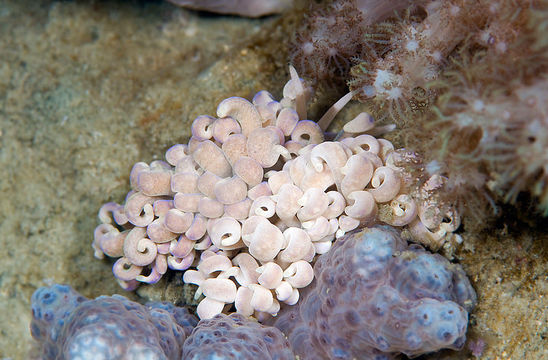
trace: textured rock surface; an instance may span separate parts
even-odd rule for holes
[[[432,254],[415,245],[408,246],[392,228],[379,226],[365,230],[339,240],[330,252],[319,257],[315,265],[315,282],[304,293],[300,302],[295,306],[282,310],[274,322],[288,337],[297,355],[304,359],[343,359],[358,358],[393,359],[398,352],[413,356],[436,351],[443,348],[460,349],[464,344],[469,312],[476,304],[476,295],[461,267],[436,254]]]

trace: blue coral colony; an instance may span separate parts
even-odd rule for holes
[[[387,226],[376,226],[350,235],[336,241],[331,251],[319,257],[315,265],[317,280],[306,289],[299,303],[281,311],[279,315],[267,321],[273,326],[260,324],[252,318],[237,313],[223,314],[200,321],[186,310],[167,303],[151,303],[140,305],[117,295],[88,300],[67,286],[59,285],[39,289],[32,297],[32,335],[41,342],[44,359],[113,359],[120,358],[137,359],[294,359],[296,354],[302,359],[395,359],[399,353],[414,356],[444,348],[460,349],[464,343],[469,311],[475,306],[476,298],[475,293],[461,268],[439,255],[430,253],[416,245],[408,246],[396,230]]]
[[[118,295],[87,299],[65,284],[37,289],[32,298],[32,336],[38,342],[43,359],[296,359],[396,359],[401,353],[412,357],[446,348],[458,350],[464,345],[469,313],[476,304],[476,295],[462,268],[422,246],[435,250],[447,243],[462,241],[454,232],[460,224],[458,212],[437,196],[444,186],[436,173],[417,186],[407,168],[400,165],[415,155],[396,148],[385,139],[375,137],[387,129],[376,128],[372,117],[365,112],[348,122],[337,138],[330,138],[326,128],[337,113],[356,93],[352,92],[333,105],[318,122],[307,120],[307,105],[311,90],[291,67],[291,78],[284,88],[280,102],[264,90],[250,100],[230,97],[219,104],[216,117],[200,116],[193,122],[190,142],[170,147],[163,161],[135,164],[130,175],[131,189],[124,204],[107,203],[101,208],[93,246],[96,257],[117,257],[112,271],[122,287],[131,291],[142,283],[156,283],[168,270],[183,271],[184,282],[198,285],[195,298],[200,301],[196,314],[168,303],[138,304]]]

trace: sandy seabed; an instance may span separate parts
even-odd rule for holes
[[[257,20],[214,16],[182,10],[160,1],[91,1],[1,0],[0,5],[0,194],[0,246],[4,254],[0,264],[0,358],[26,359],[32,346],[30,331],[30,296],[38,287],[52,283],[67,283],[88,297],[122,292],[111,273],[112,261],[94,259],[91,245],[99,207],[106,201],[122,202],[129,188],[128,175],[134,162],[158,160],[171,144],[187,142],[190,135],[189,124],[199,114],[214,114],[217,103],[229,96],[251,97],[257,90],[268,89],[278,98],[287,77],[287,42],[294,29],[294,21],[274,17]],[[471,316],[468,338],[487,342],[481,359],[548,359],[546,344],[548,335],[548,231],[537,219],[528,224],[509,214],[480,235],[463,232],[464,244],[453,255],[464,267],[478,293],[479,304]],[[123,293],[134,300],[167,300],[180,303],[186,300],[179,274],[172,274],[153,286],[142,287],[137,293]],[[424,357],[431,359],[474,359],[469,350],[458,352],[448,351]]]

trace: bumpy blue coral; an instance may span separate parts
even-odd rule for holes
[[[287,340],[282,333],[276,328],[259,324],[256,320],[236,313],[230,315],[220,314],[211,319],[201,321],[185,342],[183,360],[228,360],[232,359],[251,360],[259,359],[272,360],[294,360],[295,357]]]
[[[139,304],[117,295],[111,297],[103,296],[93,300],[88,300],[69,287],[62,285],[39,288],[32,297],[33,319],[31,325],[31,334],[42,345],[42,359],[115,359],[119,358],[136,359],[172,359],[177,360],[181,358],[183,342],[197,323],[197,318],[184,309],[165,303],[150,303],[146,305]]]
[[[121,359],[171,360],[187,359],[197,360],[250,359],[293,360],[295,357],[285,336],[276,328],[259,324],[256,320],[238,314],[226,315],[222,314],[210,320],[202,320],[199,324],[196,317],[183,308],[168,303],[156,302],[141,305],[119,295],[99,297],[90,301],[65,284],[39,288],[32,296],[33,319],[31,325],[31,333],[41,346],[41,359],[47,360],[60,359],[74,360]]]
[[[315,267],[315,281],[305,292],[297,305],[282,312],[274,321],[274,325],[282,330],[288,337],[296,355],[303,359],[393,359],[401,352],[412,357],[444,348],[460,349],[464,343],[469,311],[473,308],[476,302],[476,295],[461,267],[436,254],[431,254],[415,244],[408,247],[397,231],[387,227],[374,227],[336,241],[330,252],[319,257]]]
[[[67,317],[72,313],[75,308],[88,299],[81,295],[69,286],[56,284],[50,287],[42,287],[35,291],[31,298],[33,319],[31,323],[31,335],[38,341],[44,343],[44,348],[55,347],[53,344],[57,339],[60,331],[64,325]]]
[[[32,298],[33,320],[31,326],[32,336],[42,345],[42,359],[179,359],[192,360],[273,359],[277,360],[294,359],[296,354],[301,359],[394,359],[399,353],[415,356],[445,348],[460,349],[464,343],[469,311],[476,305],[476,295],[461,267],[436,254],[432,254],[415,245],[408,246],[396,230],[386,226],[378,226],[347,236],[336,241],[331,251],[319,257],[315,265],[315,279],[313,284],[303,291],[301,300],[297,305],[284,308],[273,322],[276,327],[266,326],[239,314],[226,315],[220,314],[212,319],[199,321],[186,310],[167,303],[150,303],[144,306],[117,295],[88,300],[68,286],[56,285],[37,290]]]

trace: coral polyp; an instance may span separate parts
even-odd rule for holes
[[[411,9],[384,22],[371,25],[363,42],[370,45],[370,51],[364,53],[360,62],[351,69],[349,85],[358,99],[366,104],[377,117],[386,114],[399,126],[399,138],[409,148],[424,154],[427,162],[440,164],[438,175],[448,178],[446,197],[464,208],[463,203],[474,202],[475,206],[466,206],[467,214],[483,208],[489,203],[494,210],[496,200],[514,203],[521,192],[525,191],[538,198],[538,208],[548,214],[548,202],[545,187],[547,181],[545,168],[546,132],[539,130],[533,136],[532,129],[541,129],[545,119],[546,110],[543,106],[548,58],[548,48],[544,34],[548,4],[544,1],[482,1],[452,0],[423,2],[418,10]]]
[[[360,52],[362,45],[359,40],[362,35],[362,24],[364,20],[362,14],[351,1],[333,3],[325,8],[316,7],[314,15],[306,18],[304,24],[297,32],[296,39],[292,42],[290,62],[299,72],[303,77],[317,81],[340,81],[344,79],[352,63],[351,58]]]
[[[306,16],[301,27],[297,31],[296,38],[291,42],[290,61],[304,78],[316,84],[320,83],[339,84],[346,79],[353,60],[373,49],[369,43],[362,41],[366,38],[371,25],[381,22],[395,13],[408,7],[412,2],[408,0],[386,1],[378,1],[342,0],[328,3],[322,6],[318,5],[311,7],[310,14]]]

